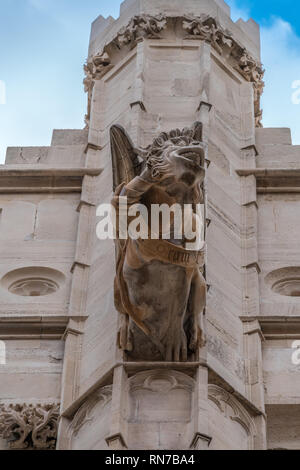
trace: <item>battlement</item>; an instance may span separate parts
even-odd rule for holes
[[[243,45],[256,60],[260,60],[260,36],[259,27],[255,21],[251,19],[245,22],[241,18],[236,22],[232,21],[230,15],[230,7],[222,0],[185,0],[183,3],[182,0],[125,0],[121,5],[119,18],[114,20],[112,17],[104,18],[100,16],[93,22],[91,32],[89,52],[89,57],[98,53],[109,43],[115,38],[119,31],[129,23],[130,19],[135,16],[148,15],[164,15],[170,18],[179,18],[184,16],[197,17],[204,14],[213,17],[220,23],[223,28],[228,29],[235,39]]]

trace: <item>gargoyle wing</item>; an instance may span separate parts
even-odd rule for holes
[[[139,151],[134,146],[130,138],[121,125],[113,125],[110,130],[111,149],[113,173],[113,187],[114,192],[118,186],[123,183],[127,184],[136,176],[138,176],[141,172],[143,164],[143,160],[139,156]]]

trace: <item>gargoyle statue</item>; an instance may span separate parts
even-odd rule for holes
[[[159,235],[154,239],[136,238],[130,237],[123,239],[117,229],[116,245],[117,249],[117,269],[115,281],[115,304],[121,318],[121,326],[119,336],[120,347],[127,352],[130,359],[154,361],[187,361],[205,342],[203,323],[203,314],[206,302],[206,283],[203,276],[204,262],[204,241],[195,250],[187,249],[187,239],[178,237],[172,219],[169,228],[170,238],[165,240],[162,235],[164,231],[163,222],[159,221]],[[121,201],[127,199],[126,217],[129,223],[131,219],[128,215],[130,207],[136,204],[143,204],[150,215],[153,204],[160,205],[165,204],[170,207],[175,204],[191,208],[189,216],[191,226],[195,226],[196,214],[196,207],[204,203],[203,192],[203,183],[205,175],[205,145],[202,141],[202,124],[197,122],[190,128],[163,133],[146,149],[136,149],[122,127],[115,124],[111,129],[111,145],[115,196],[112,202],[118,217],[123,209]],[[150,233],[151,217],[146,223]]]

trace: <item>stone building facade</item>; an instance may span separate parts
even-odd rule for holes
[[[228,5],[222,0],[124,0],[118,19],[99,17],[93,22],[84,84],[89,100],[84,130],[54,130],[51,147],[8,148],[5,165],[0,167],[0,343],[4,365],[0,365],[0,449],[192,449],[201,450],[232,449],[300,449],[300,367],[295,360],[295,342],[300,336],[300,256],[297,229],[300,206],[300,148],[292,145],[290,129],[262,128],[260,102],[263,87],[259,27],[253,20],[232,22]],[[113,181],[109,131],[113,124],[122,124],[136,146],[145,147],[162,132],[188,127],[197,121],[203,124],[203,140],[207,145],[205,189],[207,213],[205,275],[208,288],[205,316],[207,344],[186,362],[133,360],[118,347],[119,316],[114,305],[115,247],[113,241],[101,241],[96,238],[97,205],[111,202]]]

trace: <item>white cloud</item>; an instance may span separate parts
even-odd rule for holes
[[[261,31],[262,47],[262,60],[266,70],[265,79],[266,85],[262,101],[262,105],[264,112],[263,123],[265,127],[288,127],[292,128],[293,144],[300,144],[300,104],[293,104],[296,89],[292,87],[300,78],[300,38],[289,23],[280,18],[273,18],[269,26],[262,27]]]

